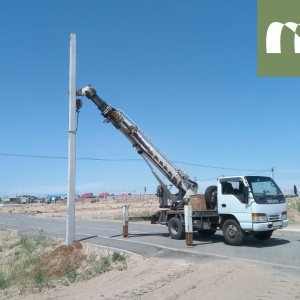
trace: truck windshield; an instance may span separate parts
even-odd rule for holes
[[[268,204],[273,203],[271,204],[277,203],[281,203],[285,202],[285,200],[282,193],[280,189],[272,178],[268,177],[258,176],[246,176],[246,178],[248,182],[253,195],[254,199],[257,203],[264,204],[264,203]]]

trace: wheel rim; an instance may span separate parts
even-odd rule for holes
[[[236,226],[232,225],[229,225],[226,231],[227,236],[232,239],[236,238],[238,234],[238,230],[237,230]]]
[[[177,234],[178,232],[178,226],[175,224],[174,223],[171,227],[171,229],[172,233]]]

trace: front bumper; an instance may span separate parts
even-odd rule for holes
[[[282,221],[267,222],[261,223],[253,223],[253,231],[265,231],[272,230],[281,229],[288,226],[289,222],[288,220],[284,220]]]

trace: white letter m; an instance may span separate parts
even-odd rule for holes
[[[283,27],[285,26],[287,27],[294,32],[294,49],[295,53],[300,53],[300,38],[297,34],[296,32],[297,28],[300,24],[297,24],[293,22],[288,22],[284,24],[283,24],[279,22],[274,22],[269,25],[266,36],[266,52],[269,53],[281,53],[281,35]]]

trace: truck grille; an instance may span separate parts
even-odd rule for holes
[[[281,220],[281,214],[271,214],[273,215],[268,215],[268,221],[276,221]]]

